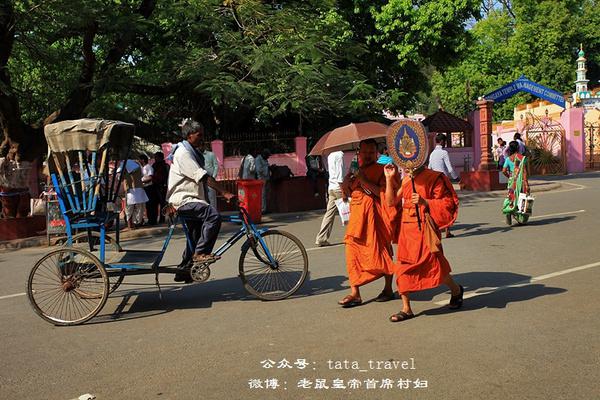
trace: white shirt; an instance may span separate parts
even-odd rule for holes
[[[329,181],[328,190],[332,190],[337,191],[342,189],[340,185],[343,181],[344,176],[343,173],[344,167],[343,158],[344,154],[343,151],[336,151],[329,154],[328,159],[328,165]]]
[[[200,202],[208,205],[204,191],[204,186],[201,181],[207,174],[207,171],[199,166],[194,157],[185,147],[179,146],[174,155],[172,164],[170,168],[168,182],[167,201],[177,208],[189,202]]]
[[[126,194],[126,204],[129,205],[141,204],[145,203],[149,200],[145,191],[143,188],[129,188]]]
[[[458,174],[454,170],[450,161],[449,155],[447,151],[443,149],[441,145],[437,145],[431,154],[429,159],[429,163],[428,167],[434,171],[443,172],[446,176],[450,176],[454,179],[458,178]]]
[[[148,202],[148,198],[143,188],[133,188],[129,187],[127,191],[126,196],[126,205],[132,205],[144,203]],[[133,160],[128,159],[125,164],[125,169],[128,174],[132,174],[132,173],[140,168],[140,164]],[[123,167],[123,163],[121,163],[116,172],[122,172]]]
[[[142,178],[143,186],[146,187],[152,185],[152,176],[154,173],[153,167],[151,165],[147,164],[142,167]]]

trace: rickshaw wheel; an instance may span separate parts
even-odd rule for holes
[[[76,248],[60,248],[49,253],[37,262],[30,272],[27,285],[27,293],[30,303],[37,314],[45,320],[55,325],[75,325],[83,323],[94,317],[103,307],[108,297],[109,281],[106,271],[101,262],[92,254],[87,251]]]
[[[100,233],[95,231],[91,231],[92,241],[92,246],[89,245],[89,238],[87,232],[80,233],[74,236],[72,240],[74,248],[81,248],[92,253],[97,252],[99,256],[100,242]],[[105,257],[106,263],[110,263],[122,250],[121,246],[117,242],[114,238],[109,235],[105,235]],[[109,276],[109,294],[112,294],[120,285],[123,281],[125,276],[125,269],[110,269],[111,274]]]
[[[276,265],[270,265],[264,248],[255,240],[247,240],[242,247],[239,262],[239,275],[247,291],[263,300],[279,300],[287,298],[296,292],[304,282],[308,274],[308,258],[307,253],[301,241],[290,233],[276,230],[270,230],[262,234],[262,238]]]

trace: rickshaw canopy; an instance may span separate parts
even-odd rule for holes
[[[133,124],[118,121],[98,119],[81,119],[77,120],[68,120],[46,125],[44,131],[48,146],[50,151],[55,153],[59,152],[76,151],[98,151],[108,144],[115,150],[124,157],[130,146],[135,129]]]

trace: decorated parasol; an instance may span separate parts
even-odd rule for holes
[[[414,171],[424,164],[429,153],[429,144],[426,129],[423,124],[418,121],[410,119],[400,119],[392,124],[388,129],[386,139],[389,153],[397,166],[403,169],[410,175],[414,194],[416,191],[414,180]],[[418,205],[416,211],[418,225],[421,230],[421,219]]]

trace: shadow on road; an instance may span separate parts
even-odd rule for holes
[[[242,301],[262,301],[246,291],[239,277],[223,279],[213,280],[200,284],[184,285],[167,283],[161,284],[162,300],[156,287],[149,285],[148,289],[141,288],[136,284],[136,288],[131,290],[121,289],[114,293],[112,298],[121,296],[121,300],[112,313],[99,315],[85,325],[97,324],[136,319],[150,317],[181,309],[188,309],[211,308],[214,302],[235,300]],[[288,301],[292,299],[325,294],[348,289],[342,285],[348,278],[344,276],[333,276],[310,280],[310,274],[301,288],[292,297],[280,301]],[[111,309],[111,305],[107,303],[103,310]],[[129,304],[129,310],[125,310]]]
[[[513,226],[496,226],[484,228],[489,223],[459,224],[453,225],[452,232],[457,237],[464,237],[484,235],[491,234],[497,232],[508,232],[514,229],[523,228],[513,221]],[[540,226],[560,223],[574,220],[577,216],[567,216],[563,217],[559,217],[540,219],[532,219],[523,227],[530,226]]]
[[[516,287],[511,287],[500,290],[494,291],[490,293],[465,300],[461,311],[469,311],[487,308],[505,308],[508,303],[531,300],[539,297],[558,294],[566,292],[566,289],[552,287],[548,287],[542,284],[533,284],[529,285]],[[448,309],[445,305],[438,308],[426,310],[420,313],[424,315],[437,315],[455,312],[456,311]]]
[[[553,295],[566,292],[566,289],[546,286],[538,283],[526,284],[531,278],[530,276],[508,272],[471,272],[467,273],[454,275],[455,280],[465,288],[465,293],[470,295],[474,292],[480,295],[465,299],[462,310],[475,310],[483,308],[505,308],[508,303],[524,301],[548,295]],[[434,297],[443,293],[447,293],[449,301],[450,293],[445,285],[440,287],[411,294],[411,300],[420,301],[431,301]],[[420,314],[433,315],[455,312],[444,306],[424,311]],[[523,283],[523,286],[502,288],[501,287]]]
[[[490,234],[496,232],[507,232],[511,230],[511,227],[507,226],[497,226],[485,228],[481,228],[489,223],[477,223],[475,224],[457,224],[452,227],[452,233],[457,237],[465,237],[472,236],[485,235]]]
[[[532,226],[539,226],[553,224],[574,220],[577,216],[568,216],[564,217],[547,218],[543,219],[535,219],[529,220],[529,221],[527,225]]]

